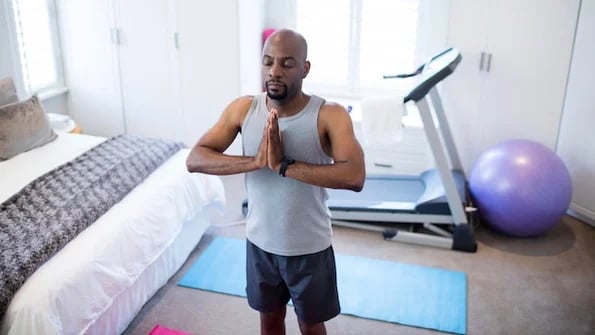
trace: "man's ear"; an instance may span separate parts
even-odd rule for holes
[[[311,65],[311,63],[310,62],[306,60],[304,64],[304,74],[302,78],[306,78],[309,73]]]

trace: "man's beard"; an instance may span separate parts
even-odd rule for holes
[[[282,91],[280,92],[272,92],[272,91],[268,89],[268,84],[267,87],[267,95],[270,99],[275,100],[282,100],[286,98],[288,94],[288,90],[286,85],[284,85],[284,87]]]

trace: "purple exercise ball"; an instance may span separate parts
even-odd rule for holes
[[[521,138],[500,143],[490,148],[480,155],[472,169],[469,181],[470,192],[475,200],[482,216],[488,224],[497,230],[509,235],[522,237],[537,236],[552,228],[561,218],[565,213],[571,201],[572,191],[571,177],[562,160],[551,150],[542,144]]]

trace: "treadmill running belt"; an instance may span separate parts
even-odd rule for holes
[[[379,176],[377,177],[368,177],[361,192],[355,192],[348,190],[342,190],[328,189],[329,196],[328,205],[331,210],[336,209],[355,210],[376,209],[413,211],[420,196],[424,191],[424,184],[420,178],[414,177],[405,178],[392,176]]]

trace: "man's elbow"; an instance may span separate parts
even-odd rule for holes
[[[354,185],[349,189],[355,192],[361,192],[363,188],[363,184],[359,185]]]
[[[194,165],[192,164],[192,160],[190,156],[188,156],[186,160],[186,165],[187,171],[191,173],[194,172],[195,172]]]
[[[355,192],[361,192],[363,189],[364,183],[362,182],[360,183],[358,183],[351,186],[351,190]]]
[[[202,172],[199,162],[200,160],[191,153],[192,154],[189,154],[186,160],[186,167],[188,172],[193,173],[198,172]]]
[[[352,178],[349,184],[349,189],[355,192],[359,192],[363,189],[365,181],[365,172],[361,172],[363,173],[359,173]]]

